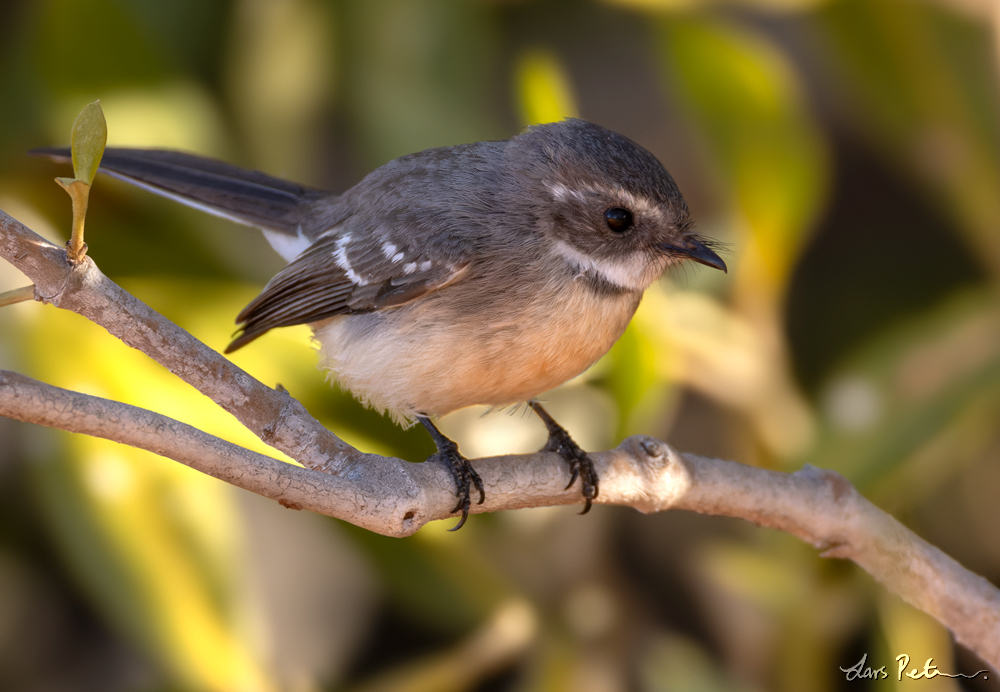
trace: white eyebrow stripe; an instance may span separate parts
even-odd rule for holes
[[[639,214],[654,214],[658,217],[662,217],[662,213],[659,207],[654,203],[645,198],[637,196],[620,186],[606,187],[590,184],[585,184],[580,190],[572,189],[561,183],[553,183],[546,180],[545,185],[549,190],[556,201],[564,202],[570,199],[580,202],[585,202],[587,194],[605,195],[611,198],[620,200],[620,204]]]
[[[634,253],[619,260],[612,260],[600,258],[594,258],[574,248],[560,238],[553,243],[554,252],[580,271],[591,271],[604,280],[619,288],[627,290],[644,290],[647,284],[648,260],[640,253]]]
[[[545,182],[545,184],[552,194],[554,199],[561,202],[571,198],[577,201],[584,201],[584,197],[583,193],[571,189],[560,183],[555,183]]]
[[[654,215],[661,219],[663,215],[661,209],[654,203],[645,198],[636,196],[624,189],[620,188],[615,191],[617,196],[625,201],[624,206],[628,208],[635,213],[642,215]]]
[[[364,286],[369,283],[367,279],[354,272],[347,257],[347,246],[350,242],[352,237],[351,234],[346,234],[338,239],[335,245],[335,249],[332,253],[336,265],[342,269],[351,282],[358,286]]]

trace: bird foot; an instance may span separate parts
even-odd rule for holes
[[[471,504],[472,487],[479,493],[478,505],[485,501],[485,492],[481,478],[467,459],[459,451],[456,443],[443,435],[428,418],[418,418],[431,435],[434,440],[438,450],[434,457],[447,468],[455,483],[458,501],[452,512],[462,512],[461,520],[449,531],[456,531],[464,525],[468,517]]]
[[[545,424],[549,434],[548,442],[541,450],[559,454],[568,463],[571,474],[567,489],[575,483],[578,477],[581,481],[581,489],[585,502],[585,507],[579,514],[585,514],[589,512],[599,492],[599,478],[594,464],[586,452],[579,447],[564,428],[554,421],[544,408],[536,402],[529,402],[531,407]]]

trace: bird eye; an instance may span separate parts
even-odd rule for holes
[[[634,221],[632,213],[627,209],[619,207],[612,207],[605,211],[604,217],[608,227],[613,231],[617,233],[622,233],[630,229],[633,225]]]

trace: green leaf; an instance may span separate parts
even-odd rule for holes
[[[74,174],[76,178],[88,184],[92,183],[100,164],[107,141],[107,128],[106,121],[99,100],[87,105],[80,113],[73,125],[71,141]]]

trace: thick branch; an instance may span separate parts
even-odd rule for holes
[[[327,468],[336,475],[293,466],[244,449],[162,415],[120,403],[58,389],[13,373],[0,372],[0,415],[118,441],[167,456],[213,476],[294,507],[331,515],[387,535],[408,536],[428,521],[448,517],[455,501],[450,478],[439,464],[414,464],[355,451],[325,430],[285,393],[272,391],[113,284],[88,260],[74,269],[66,263],[64,251],[42,239],[0,211],[0,253],[36,282],[36,297],[89,317],[135,348],[139,348],[209,396],[273,446],[315,468]],[[592,455],[602,482],[598,502],[631,506],[645,512],[678,509],[744,518],[759,525],[789,532],[825,551],[823,555],[852,559],[882,583],[950,628],[960,642],[1000,669],[1000,593],[985,580],[973,574],[869,503],[841,475],[809,467],[790,475],[692,455],[680,455],[659,440],[641,436],[627,439],[617,449]],[[566,489],[567,471],[556,455],[539,453],[474,461],[487,489],[485,504],[472,507],[477,512],[582,502],[578,488]]]

